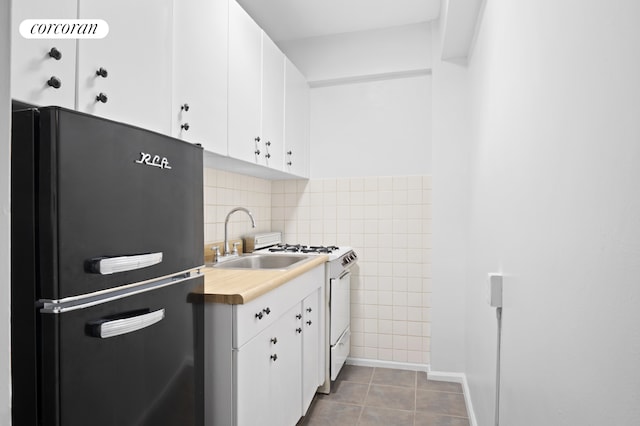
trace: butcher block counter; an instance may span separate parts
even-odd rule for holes
[[[265,294],[312,269],[328,260],[328,255],[314,255],[297,266],[290,269],[232,269],[209,267],[204,268],[205,278],[204,298],[205,302],[229,304],[233,305],[244,304]]]

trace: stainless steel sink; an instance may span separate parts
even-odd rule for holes
[[[249,255],[244,255],[228,260],[222,260],[212,266],[215,268],[230,269],[288,269],[298,265],[298,264],[310,259],[310,256],[298,255],[280,255],[258,254],[251,254]]]

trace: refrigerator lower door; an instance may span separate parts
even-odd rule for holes
[[[144,426],[182,426],[201,425],[203,421],[202,320],[202,305],[198,290],[203,286],[203,276],[198,276],[191,280],[89,307],[61,313],[41,313],[42,377],[41,400],[43,404],[40,419],[42,425],[87,426],[137,425]]]

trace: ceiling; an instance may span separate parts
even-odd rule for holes
[[[440,11],[440,0],[237,0],[243,7],[275,42],[286,41],[303,38],[367,30],[418,23],[437,19]]]

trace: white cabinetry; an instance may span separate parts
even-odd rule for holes
[[[173,0],[113,0],[109,1],[79,0],[79,19],[103,19],[109,24],[109,34],[103,39],[78,39],[77,82],[77,110],[132,124],[170,135],[171,76],[172,10]]]
[[[174,2],[173,87],[173,99],[171,107],[171,121],[172,135],[194,143],[200,143],[209,152],[227,155],[227,88],[228,0],[180,0]]]
[[[298,176],[305,177],[309,177],[309,129],[310,121],[309,116],[310,100],[309,87],[304,77],[294,65],[287,58],[285,68],[285,166],[284,171]]]
[[[261,82],[262,67],[261,63],[262,39],[262,30],[235,0],[229,0],[229,45],[228,112],[228,150],[231,157],[254,163],[260,163],[260,153],[265,149],[260,135],[261,125]]]
[[[320,289],[316,289],[302,301],[302,307],[303,316],[302,349],[302,414],[306,414],[316,392],[318,387],[322,385],[324,381],[323,373],[324,369],[324,364],[322,354],[325,346],[321,344],[325,338],[320,334],[322,319],[320,313],[322,307],[320,303],[321,298]]]
[[[77,0],[62,0],[54,2],[50,0],[20,0],[12,3],[11,73],[11,98],[40,106],[56,105],[71,108],[75,106],[76,39],[26,39],[19,34],[18,29],[21,22],[26,19],[45,18],[74,19],[77,13]]]
[[[283,170],[284,140],[284,78],[285,56],[270,38],[263,31],[262,38],[262,90],[261,113],[261,137],[264,143],[264,150],[262,154],[265,165],[278,170]]]
[[[323,348],[324,328],[320,310],[324,303],[324,264],[319,266],[260,297],[242,305],[208,304],[205,308],[205,425],[225,424],[240,426],[262,424],[293,426],[306,411],[313,395],[320,384],[320,373],[324,367],[320,352]]]

